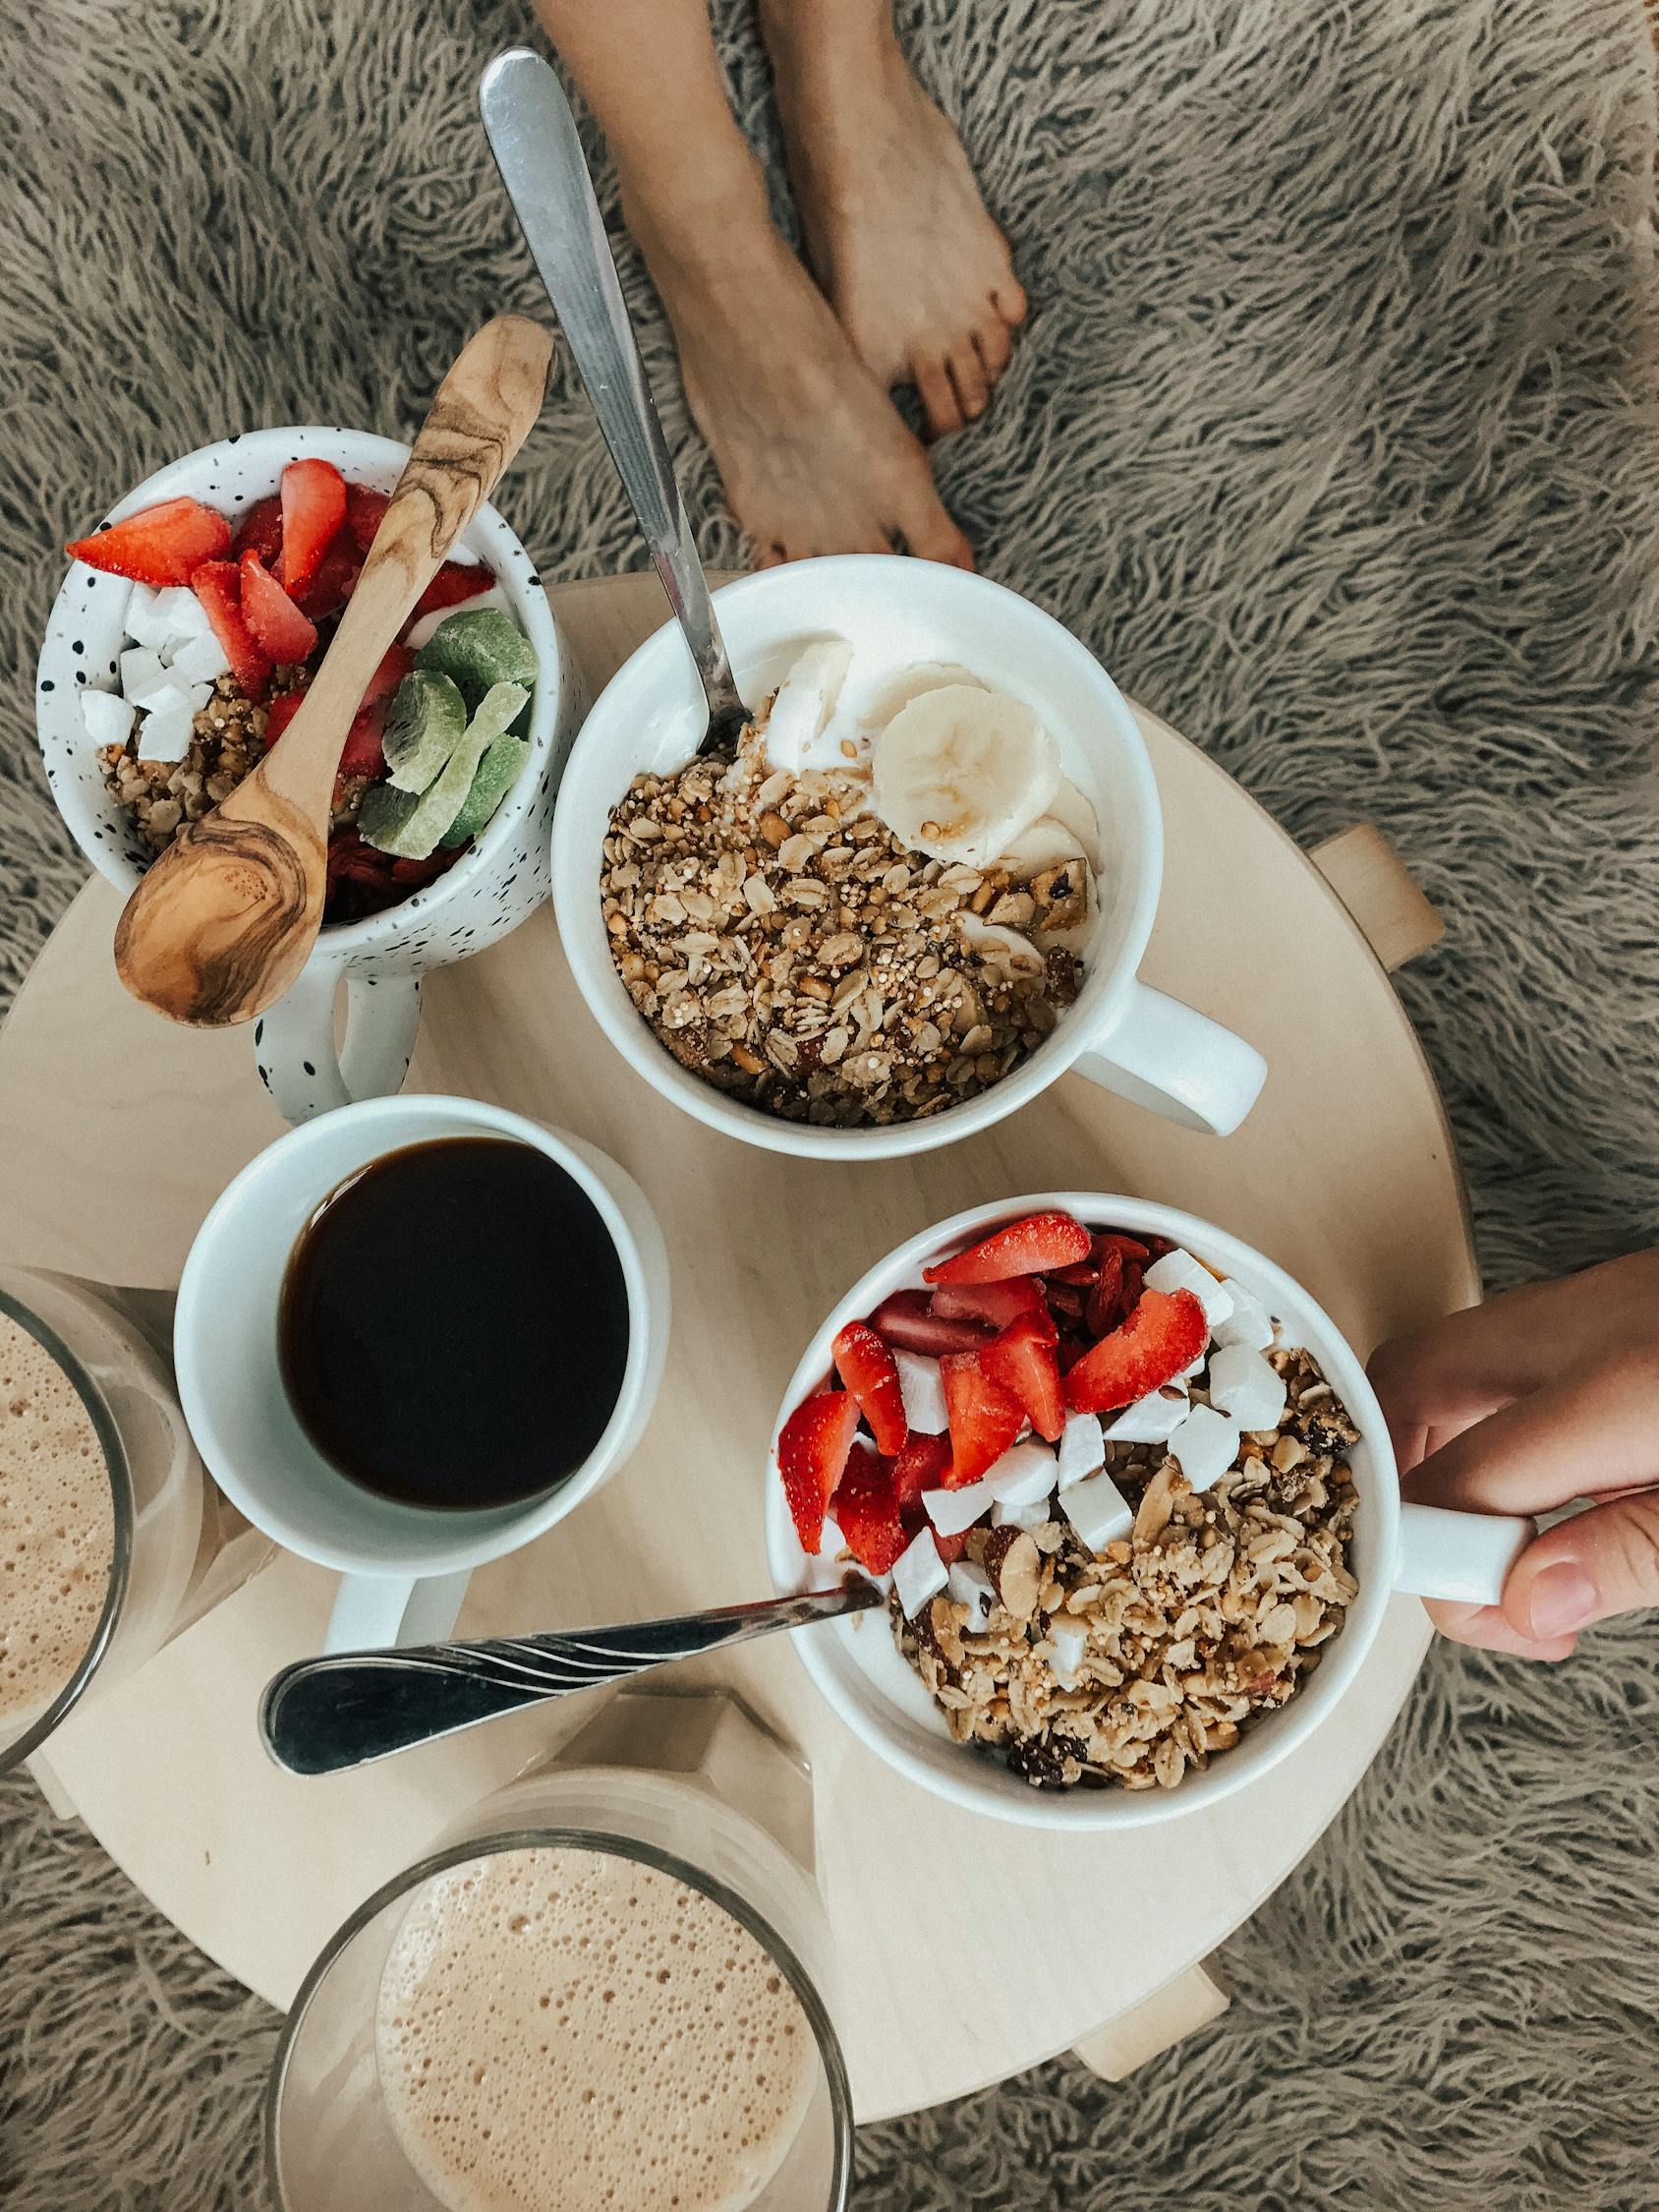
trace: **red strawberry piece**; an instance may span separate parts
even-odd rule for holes
[[[923,1271],[927,1283],[983,1284],[1071,1264],[1088,1257],[1093,1243],[1087,1230],[1070,1215],[1056,1211],[1025,1216],[948,1259]]]
[[[870,1326],[891,1346],[935,1359],[948,1353],[971,1352],[990,1340],[994,1332],[989,1324],[965,1319],[946,1319],[933,1312],[927,1292],[908,1288],[890,1295],[869,1317]]]
[[[245,551],[239,564],[242,614],[257,643],[279,667],[305,663],[318,644],[315,626],[294,603],[253,549]]]
[[[298,597],[312,581],[344,521],[346,512],[346,483],[337,468],[320,457],[292,461],[283,469],[281,481],[282,562],[281,583],[291,597]]]
[[[361,572],[362,560],[346,535],[341,533],[327,552],[311,582],[299,596],[299,602],[313,620],[321,620],[338,611],[351,597]]]
[[[1098,1339],[1112,1332],[1123,1317],[1126,1310],[1122,1298],[1124,1275],[1123,1253],[1116,1248],[1109,1247],[1102,1251],[1099,1280],[1089,1294],[1085,1310],[1085,1322],[1092,1338]]]
[[[854,1321],[838,1331],[831,1348],[834,1364],[844,1385],[854,1394],[880,1453],[890,1457],[902,1449],[909,1433],[897,1369],[889,1347],[866,1322]]]
[[[1000,1459],[1027,1425],[1023,1407],[987,1373],[978,1354],[953,1354],[941,1359],[941,1369],[953,1455],[942,1487],[960,1487],[978,1480]]]
[[[295,717],[306,695],[306,690],[303,686],[277,695],[270,703],[267,711],[264,741],[267,748],[274,744]]]
[[[191,586],[207,614],[214,633],[227,657],[237,684],[250,699],[262,699],[271,674],[272,661],[252,635],[243,614],[240,602],[240,570],[235,562],[214,560],[201,563],[191,576]]]
[[[911,1541],[901,1519],[890,1464],[860,1448],[853,1448],[829,1508],[851,1553],[873,1575],[888,1572]]]
[[[393,644],[380,661],[360,702],[360,711],[391,696],[414,666],[414,654],[406,645]]]
[[[346,504],[345,517],[347,534],[360,554],[368,554],[390,501],[390,495],[376,491],[359,483],[348,483],[346,487]]]
[[[231,556],[239,560],[244,553],[251,550],[257,553],[266,566],[274,569],[280,561],[281,542],[281,501],[279,494],[272,494],[257,501],[243,516],[231,544]]]
[[[942,1284],[932,1295],[932,1313],[943,1319],[981,1319],[1001,1330],[1024,1313],[1047,1313],[1041,1286],[1032,1276],[1022,1276],[986,1284]]]
[[[489,567],[444,561],[417,603],[415,612],[417,616],[438,611],[489,590],[495,581]]]
[[[1202,1353],[1208,1341],[1208,1326],[1201,1305],[1189,1291],[1145,1291],[1127,1319],[1073,1366],[1064,1377],[1065,1403],[1074,1411],[1098,1413],[1118,1409],[1162,1388]]]
[[[351,725],[341,755],[338,773],[343,776],[365,776],[374,779],[384,774],[386,766],[382,743],[385,703],[381,700],[360,710]]]
[[[101,571],[126,577],[156,587],[187,584],[201,563],[216,559],[230,545],[231,529],[225,517],[191,497],[179,497],[157,503],[66,548],[70,556]]]
[[[1039,1434],[1051,1441],[1058,1441],[1063,1428],[1065,1408],[1055,1345],[1055,1331],[1046,1313],[1041,1322],[1032,1314],[1017,1319],[977,1356],[984,1372],[1016,1402]]]
[[[810,1554],[818,1553],[826,1510],[848,1462],[859,1418],[858,1400],[848,1391],[824,1391],[807,1398],[789,1415],[777,1442],[777,1465],[802,1548]]]
[[[957,1562],[965,1549],[968,1532],[964,1531],[948,1537],[936,1530],[934,1534],[934,1542],[941,1559],[947,1567]]]
[[[951,1447],[947,1436],[916,1433],[909,1436],[903,1448],[890,1463],[892,1484],[901,1518],[913,1529],[920,1526],[922,1516],[921,1497],[924,1490],[943,1486],[951,1459]]]

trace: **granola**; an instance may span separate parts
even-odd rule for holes
[[[614,961],[637,1009],[674,1058],[717,1087],[785,1119],[843,1128],[920,1118],[971,1097],[1000,1080],[1044,1041],[1080,987],[1081,961],[1066,945],[1041,945],[1044,934],[1074,928],[1088,908],[1081,865],[1056,865],[1026,884],[1001,869],[944,863],[903,847],[870,809],[868,780],[851,773],[772,771],[750,744],[734,766],[698,758],[670,777],[640,775],[612,813],[603,848],[601,902]]]
[[[1357,1498],[1345,1454],[1358,1432],[1311,1355],[1298,1347],[1266,1355],[1287,1385],[1287,1411],[1277,1429],[1245,1434],[1234,1468],[1196,1493],[1164,1444],[1107,1442],[1106,1472],[1135,1511],[1132,1532],[1093,1553],[1063,1518],[1064,1492],[1035,1528],[974,1527],[962,1554],[988,1577],[995,1598],[984,1613],[942,1593],[909,1621],[895,1596],[889,1601],[896,1645],[936,1700],[954,1740],[1001,1752],[1010,1769],[1038,1787],[1171,1787],[1234,1744],[1260,1714],[1286,1704],[1313,1669],[1358,1590],[1346,1557]],[[1206,1389],[1194,1382],[1192,1403],[1208,1404]]]

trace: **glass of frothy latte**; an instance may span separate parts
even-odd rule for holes
[[[266,2107],[267,2153],[275,2199],[288,2212],[840,2212],[850,2187],[852,2117],[845,2067],[822,1990],[829,1969],[827,1921],[812,1878],[769,1829],[698,1779],[637,1768],[557,1768],[514,1782],[474,1809],[437,1849],[373,1894],[330,1942],[297,1996],[278,2054]]]
[[[68,1813],[47,1763],[46,1741],[84,1701],[124,1677],[262,1564],[275,1548],[228,1506],[209,1481],[192,1445],[176,1396],[166,1353],[171,1301],[160,1294],[119,1291],[59,1274],[0,1266],[0,1774],[28,1759],[57,1810]]]

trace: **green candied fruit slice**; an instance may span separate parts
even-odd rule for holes
[[[535,648],[507,613],[495,607],[457,612],[446,619],[417,652],[416,669],[436,670],[450,677],[472,703],[480,702],[492,685],[507,681],[532,686],[540,672]]]
[[[529,701],[530,692],[518,683],[504,681],[491,686],[481,701],[468,726],[468,735],[483,731],[489,743],[508,730]]]
[[[467,728],[467,705],[456,683],[445,673],[418,667],[402,679],[387,711],[382,737],[390,786],[399,792],[419,794],[429,787],[452,756]]]
[[[527,762],[531,749],[529,743],[506,731],[491,742],[481,761],[459,814],[440,842],[445,848],[454,848],[477,835],[490,820]]]
[[[489,734],[469,729],[434,782],[420,795],[399,791],[386,783],[371,786],[362,799],[356,828],[365,842],[395,856],[418,860],[429,857],[451,827],[465,802],[481,760],[492,740]]]

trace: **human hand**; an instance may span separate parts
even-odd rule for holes
[[[1579,1627],[1659,1601],[1659,1250],[1619,1259],[1571,1277],[1512,1292],[1379,1348],[1369,1369],[1394,1440],[1404,1495],[1421,1503],[1532,1516],[1589,1496],[1592,1508],[1539,1535],[1512,1569],[1498,1607],[1433,1602],[1428,1610],[1444,1633],[1472,1645],[1549,1660],[1572,1655]]]

